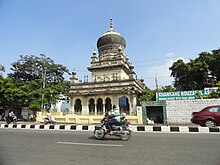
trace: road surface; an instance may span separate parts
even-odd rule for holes
[[[73,132],[67,131],[43,130],[0,129],[0,165],[45,165],[49,164],[56,165],[112,165],[116,164],[123,165],[220,165],[220,134],[176,133],[145,133],[133,132],[131,139],[128,141],[122,141],[115,137],[106,136],[105,140],[98,140],[94,139],[92,132],[74,131]]]

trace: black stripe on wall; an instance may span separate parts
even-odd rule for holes
[[[209,132],[220,132],[219,129],[220,128],[209,128]]]
[[[137,131],[145,131],[145,127],[143,126],[137,126]]]
[[[65,126],[64,125],[60,125],[60,129],[65,129]]]
[[[161,131],[161,127],[155,127],[154,125],[153,130],[154,131]]]
[[[170,131],[173,132],[179,132],[179,127],[170,127]]]
[[[39,128],[40,129],[44,129],[44,125],[40,125]]]
[[[50,129],[54,129],[56,127],[54,125],[50,125],[49,128]]]
[[[189,127],[189,132],[199,132],[199,131],[198,127]]]
[[[30,125],[30,128],[33,129],[35,128],[35,125]]]
[[[73,125],[69,128],[72,130],[76,130],[76,126],[74,125]]]
[[[88,130],[88,126],[82,126],[82,130]]]

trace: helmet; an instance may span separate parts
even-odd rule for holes
[[[121,116],[122,117],[126,117],[126,113],[122,113]]]

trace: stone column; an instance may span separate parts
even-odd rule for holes
[[[73,113],[73,115],[75,111],[74,110],[74,100],[72,99],[70,99],[70,113]]]
[[[103,104],[103,115],[105,115],[105,104]]]
[[[82,98],[82,114],[83,116],[88,115],[88,111],[87,98]]]
[[[94,110],[95,114],[93,115],[97,115],[97,104],[95,104],[95,112]]]

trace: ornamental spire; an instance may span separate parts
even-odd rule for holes
[[[110,28],[113,28],[112,16],[110,19]]]
[[[108,32],[115,32],[114,28],[113,27],[113,20],[111,16],[110,21],[110,30],[109,28]]]

